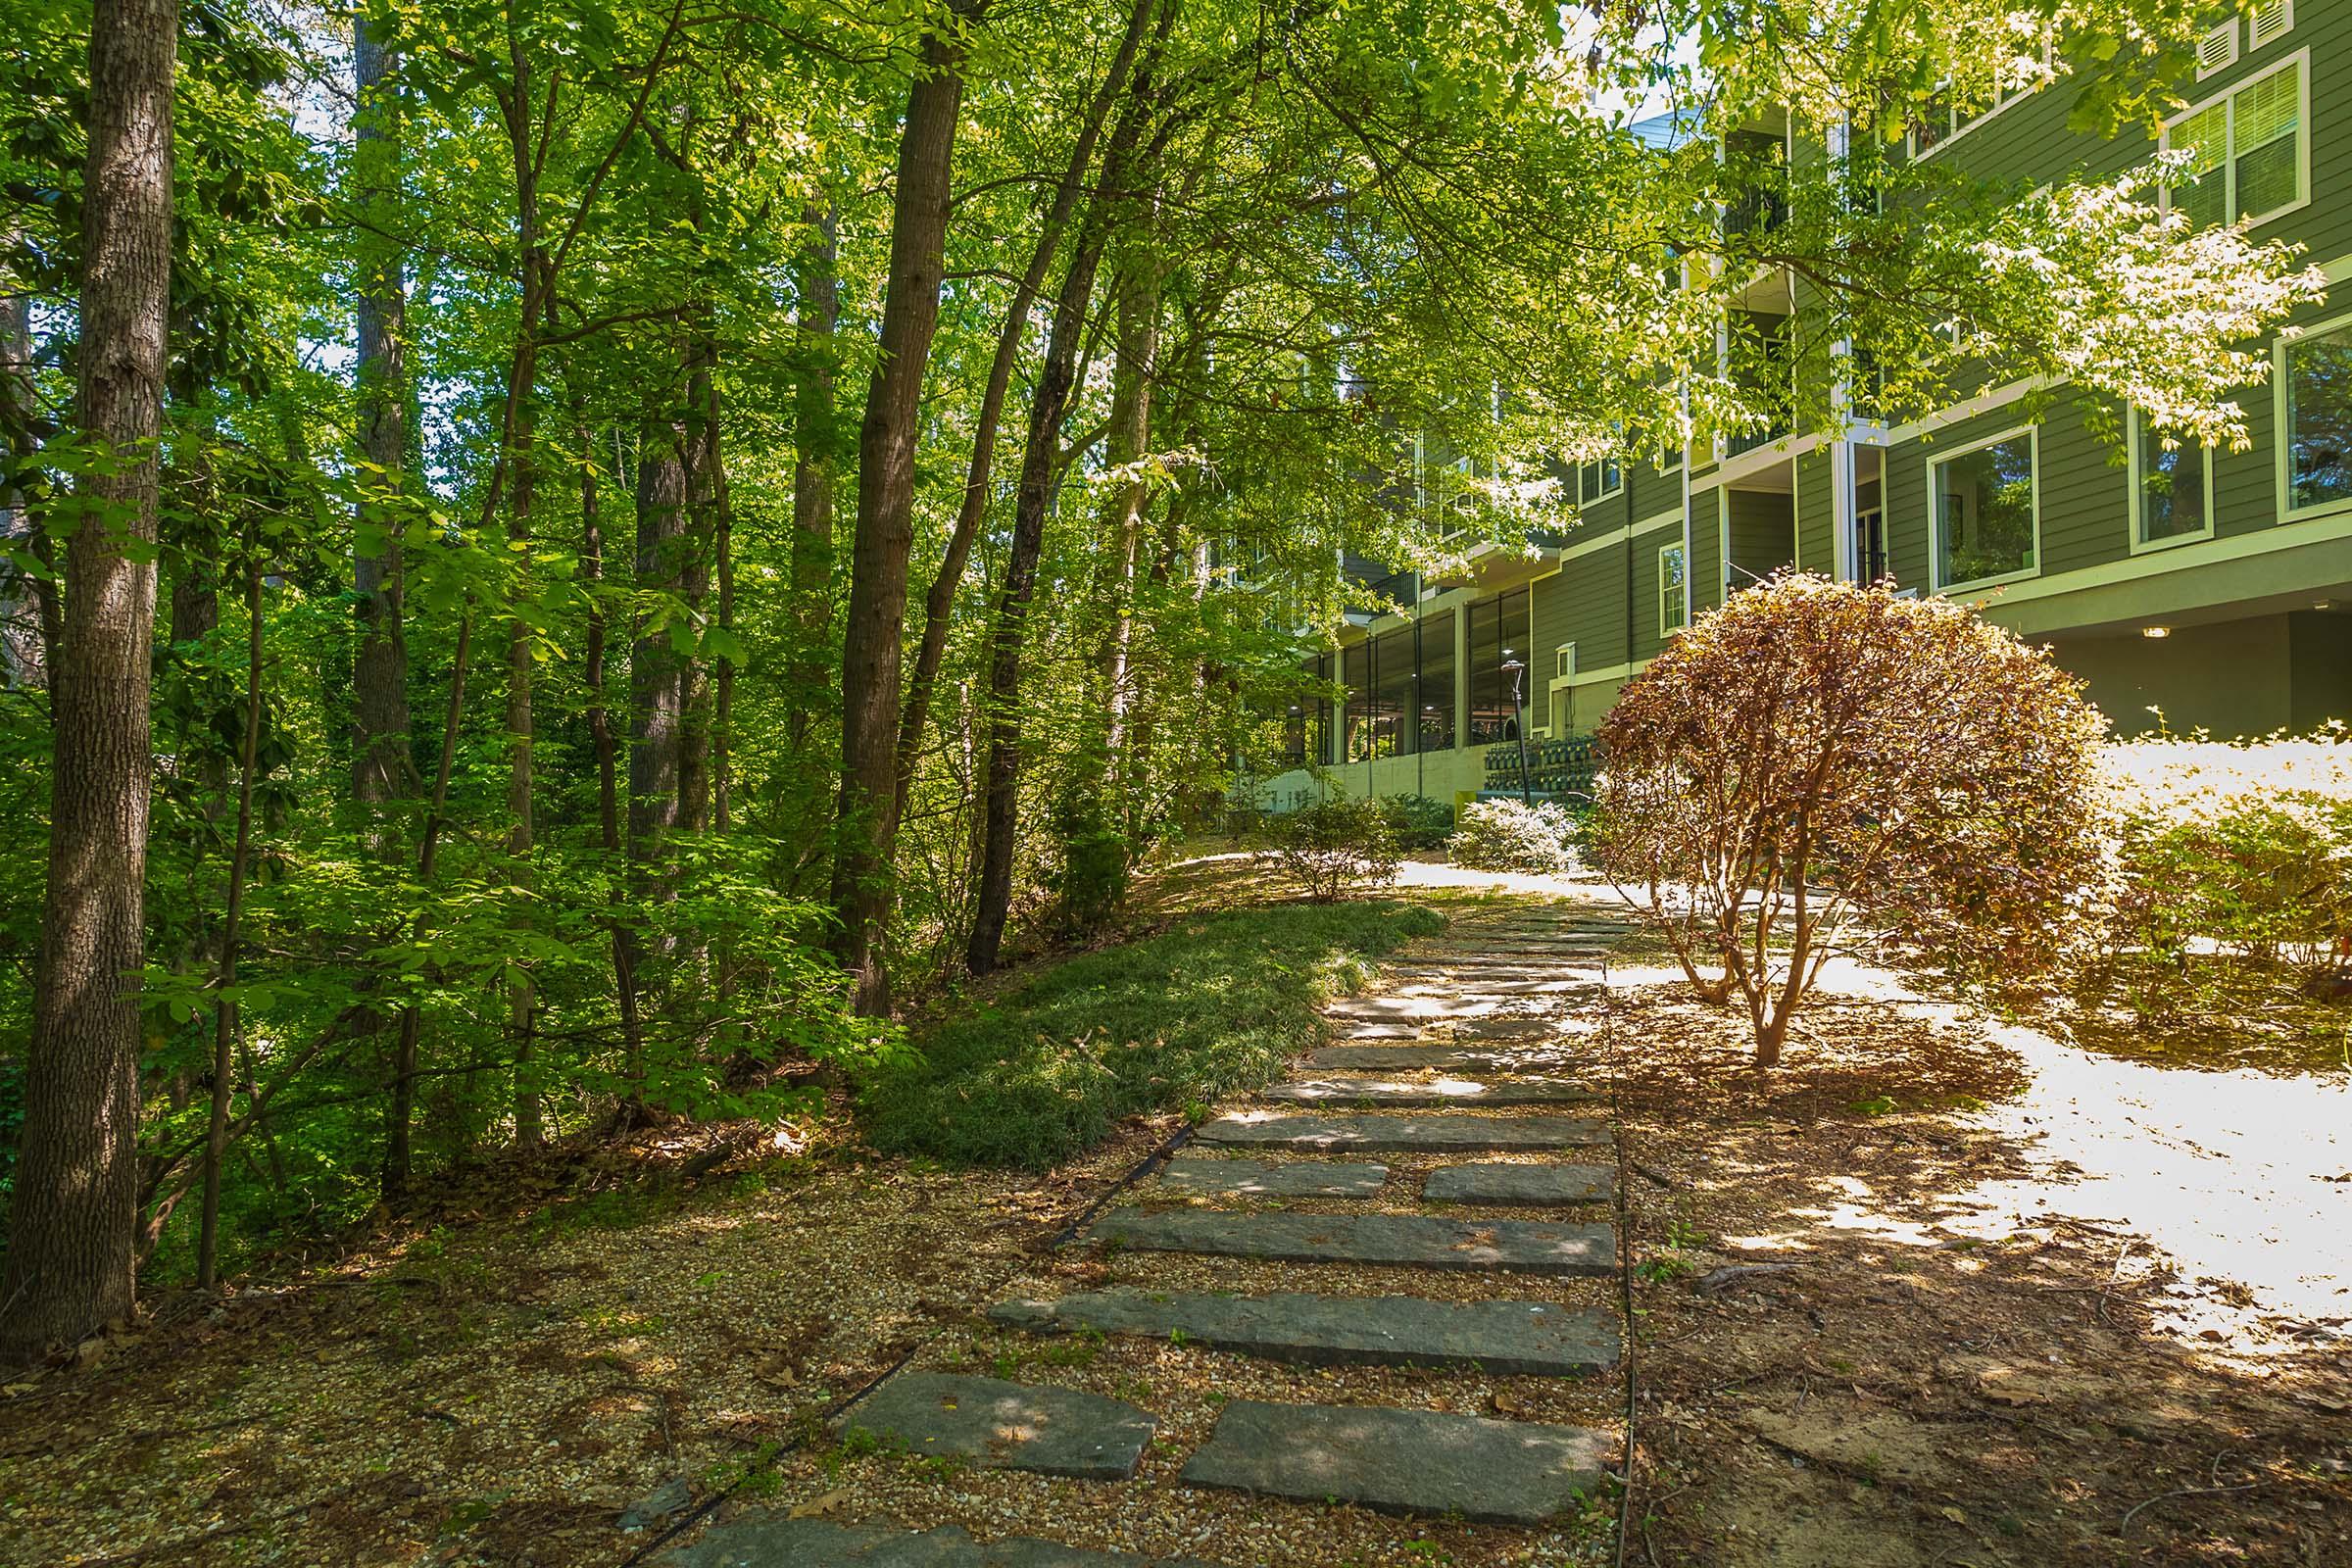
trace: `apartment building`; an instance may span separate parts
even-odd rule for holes
[[[1701,450],[1587,464],[1562,481],[1580,507],[1575,525],[1527,555],[1485,550],[1454,582],[1393,581],[1400,612],[1352,618],[1319,670],[1346,688],[1347,701],[1293,715],[1293,760],[1316,757],[1352,791],[1458,797],[1486,784],[1488,749],[1525,737],[1536,746],[1591,733],[1620,690],[1681,627],[1741,587],[1789,564],[1854,581],[1891,575],[1900,589],[1984,603],[1988,617],[2052,650],[2127,736],[2157,725],[2242,737],[2352,718],[2352,293],[2303,312],[2269,344],[2271,383],[2246,393],[2251,450],[2165,449],[2128,410],[2126,462],[2094,432],[2087,395],[2016,381],[1904,423],[1856,416],[1830,432],[1767,430]],[[2256,238],[2292,240],[2334,281],[2352,275],[2352,4],[2272,0],[2250,17],[2216,18],[2187,107],[2163,126],[2161,145],[2194,152],[2188,176],[2165,197],[2206,222],[2249,217]],[[1948,114],[1910,136],[1906,155],[2034,182],[2121,173],[2148,159],[2145,134],[2097,141],[2067,128],[2070,93],[2065,88],[2018,94],[1971,120]],[[1806,306],[1788,276],[1765,274],[1736,298],[1751,342],[1770,343]],[[1826,156],[1796,127],[1758,125],[1734,134],[1756,142],[1778,137],[1792,169]],[[1271,781],[1277,804],[1297,799],[1310,782],[1301,770]],[[1771,221],[1769,211],[1747,211],[1729,221]]]

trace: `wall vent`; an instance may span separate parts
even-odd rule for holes
[[[2199,41],[2197,54],[2198,62],[2197,76],[2201,79],[2234,64],[2238,57],[2238,41],[2237,21],[2233,18],[2206,32]]]
[[[2248,23],[2248,52],[2256,51],[2284,35],[2293,25],[2293,0],[2268,0],[2255,10]]]

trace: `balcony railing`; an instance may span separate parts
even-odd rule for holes
[[[1529,792],[1543,799],[1590,795],[1603,757],[1596,737],[1580,736],[1556,740],[1530,740],[1525,747]],[[1490,747],[1485,754],[1485,793],[1520,795],[1520,748],[1515,742]]]

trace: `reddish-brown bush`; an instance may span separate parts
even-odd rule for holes
[[[1959,604],[1788,573],[1742,593],[1679,635],[1623,693],[1600,732],[1607,759],[1592,845],[1599,867],[1643,900],[1694,986],[1714,1001],[1741,1000],[1755,1026],[1758,1065],[1771,1066],[1840,930],[1855,920],[1912,943],[1955,965],[2029,970],[2052,960],[2099,862],[2096,756],[2107,724],[2051,659]]]

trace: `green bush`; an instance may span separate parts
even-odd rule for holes
[[[1260,867],[1299,885],[1314,903],[1332,903],[1354,885],[1385,885],[1396,880],[1399,851],[1389,811],[1379,800],[1336,797],[1268,820],[1269,844],[1257,853]]]
[[[1389,815],[1392,831],[1399,848],[1407,850],[1434,849],[1444,844],[1454,831],[1455,815],[1450,803],[1420,795],[1396,795],[1382,798],[1382,804]]]
[[[1132,859],[1126,836],[1105,819],[1099,792],[1090,790],[1058,800],[1050,824],[1056,861],[1047,880],[1054,899],[1054,918],[1059,934],[1067,938],[1087,938],[1107,927],[1115,917],[1128,892]]]
[[[2208,809],[2181,820],[2132,816],[2120,831],[2121,911],[2129,946],[2168,967],[2176,967],[2200,942],[2246,957],[2284,962],[2315,974],[2342,973],[2352,942],[2352,801],[2302,791],[2263,792],[2215,800]]]
[[[1242,909],[1206,916],[1140,942],[1072,958],[981,1010],[924,1034],[908,1056],[866,1069],[858,1106],[868,1142],[886,1152],[927,1155],[966,1163],[1047,1169],[1102,1140],[1124,1116],[1202,1104],[1272,1082],[1317,1036],[1316,1006],[1323,998],[1361,984],[1370,959],[1444,926],[1443,916],[1415,906],[1370,901],[1332,906]]]
[[[1449,843],[1453,863],[1480,870],[1547,873],[1571,871],[1576,868],[1576,856],[1569,842],[1578,825],[1564,807],[1549,802],[1531,807],[1517,800],[1495,800],[1476,802],[1463,810],[1460,827]]]

